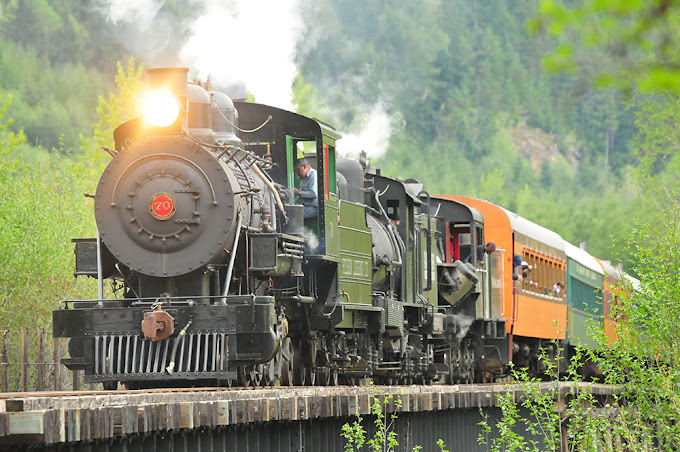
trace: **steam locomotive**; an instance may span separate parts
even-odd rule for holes
[[[115,388],[119,382],[129,387],[204,385],[257,385],[354,384],[367,377],[384,384],[481,381],[505,374],[512,359],[541,373],[538,350],[556,339],[567,350],[575,345],[564,331],[549,331],[556,317],[567,319],[568,298],[536,288],[520,306],[510,261],[515,254],[552,265],[547,279],[565,278],[567,256],[559,236],[539,227],[510,213],[483,201],[430,196],[419,181],[388,178],[362,161],[339,158],[334,147],[340,136],[324,122],[270,106],[231,100],[227,95],[188,82],[186,68],[148,69],[148,94],[144,115],[121,124],[114,132],[115,148],[97,186],[94,203],[98,237],[75,240],[76,274],[97,278],[99,293],[94,300],[64,300],[53,314],[53,335],[69,339],[69,357],[62,362],[70,369],[83,370],[87,382],[101,382],[105,388]],[[295,162],[302,146],[317,172],[318,204],[315,218],[304,219],[303,206],[295,203]],[[480,246],[493,239],[504,246],[487,255]],[[112,297],[104,298],[104,280],[110,281]]]

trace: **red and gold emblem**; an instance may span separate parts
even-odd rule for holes
[[[159,192],[152,196],[149,201],[149,211],[153,217],[159,220],[166,220],[172,217],[176,211],[176,200],[171,194],[164,192]]]

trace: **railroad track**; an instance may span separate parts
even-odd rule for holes
[[[260,391],[273,390],[278,391],[289,390],[316,390],[332,392],[333,389],[340,389],[353,387],[348,385],[326,386],[277,386],[217,387],[166,388],[133,389],[103,390],[52,391],[28,392],[10,392],[0,393],[0,400],[27,398],[70,397],[140,394],[168,394],[191,393],[201,393],[241,391]],[[511,382],[498,382],[494,383],[477,383],[453,385],[373,385],[377,392],[386,392],[390,389],[401,388],[412,388],[416,387],[427,388],[447,387],[456,386],[460,388],[474,388],[493,387],[517,383]]]
[[[205,387],[183,388],[157,388],[129,390],[125,389],[115,390],[88,390],[66,391],[15,392],[0,393],[0,400],[19,398],[42,397],[56,397],[108,395],[139,394],[157,393],[174,393],[228,391],[244,390],[285,389],[290,389],[290,387],[272,386],[262,386],[260,387]]]

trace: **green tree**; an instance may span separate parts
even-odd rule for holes
[[[84,222],[85,202],[80,190],[83,182],[77,167],[71,159],[57,160],[48,158],[32,165],[12,156],[13,150],[25,140],[23,133],[16,134],[7,130],[11,120],[2,119],[0,129],[0,185],[4,188],[0,192],[0,239],[0,284],[0,324],[15,327],[32,325],[46,326],[50,320],[50,311],[69,291],[77,290],[71,275],[70,237],[79,236],[87,229]],[[5,118],[12,99],[7,99],[1,112]]]
[[[636,105],[625,105],[617,89],[601,90],[593,80],[594,70],[571,73],[545,73],[542,63],[545,54],[555,49],[563,38],[550,33],[530,35],[524,23],[537,14],[538,0],[471,2],[456,0],[444,2],[386,2],[374,0],[364,3],[323,1],[303,10],[309,26],[300,44],[300,70],[306,84],[314,86],[323,103],[334,110],[324,110],[323,118],[329,118],[342,131],[351,131],[361,121],[355,121],[379,99],[387,106],[389,113],[403,120],[390,139],[386,154],[373,162],[387,173],[401,178],[416,177],[432,192],[485,197],[541,224],[549,219],[551,228],[573,240],[582,235],[595,249],[604,251],[603,258],[611,258],[606,227],[591,229],[604,234],[599,238],[587,227],[576,230],[571,216],[587,219],[595,199],[593,193],[615,197],[613,204],[629,212],[631,201],[627,188],[629,168],[632,161]],[[510,138],[519,127],[532,131],[534,136],[552,135],[558,147],[557,155],[544,156]],[[581,54],[586,69],[608,59],[603,48],[591,48]],[[503,178],[503,188],[488,175],[494,167]],[[570,213],[561,217],[558,211]]]
[[[539,14],[530,23],[532,31],[542,31],[557,37],[562,41],[557,50],[546,58],[546,66],[552,70],[585,71],[590,72],[598,83],[612,84],[626,90],[645,92],[680,90],[680,69],[677,64],[680,45],[680,35],[676,26],[680,11],[680,2],[673,0],[629,1],[625,0],[566,2],[554,0],[541,0]],[[606,58],[600,60],[598,65],[591,66],[585,57],[593,48]]]
[[[93,126],[93,133],[91,137],[80,136],[82,149],[87,163],[98,175],[108,161],[108,154],[102,151],[102,147],[114,148],[113,135],[114,129],[124,122],[140,115],[141,104],[140,100],[143,88],[142,77],[144,70],[143,65],[136,63],[134,58],[129,58],[126,65],[119,61],[117,65],[117,72],[115,78],[117,92],[110,93],[107,98],[99,96],[96,112],[98,120]]]
[[[298,72],[292,86],[293,92],[293,103],[297,106],[296,111],[301,114],[306,116],[323,118],[327,115],[329,115],[328,110],[324,103],[315,86],[305,82],[303,75]]]
[[[508,206],[510,201],[509,193],[507,192],[505,175],[503,173],[499,168],[494,167],[487,173],[482,175],[480,179],[480,189],[478,196],[483,199],[491,200],[495,203],[502,206]]]

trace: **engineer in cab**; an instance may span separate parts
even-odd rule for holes
[[[304,206],[304,220],[317,218],[318,204],[317,171],[311,167],[306,158],[299,158],[295,164],[295,171],[297,175],[301,180],[300,187],[294,189],[296,197],[295,202]]]

